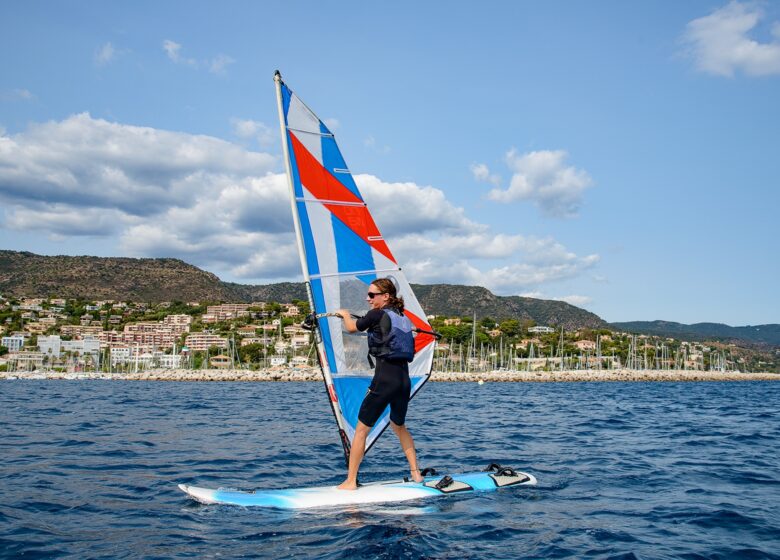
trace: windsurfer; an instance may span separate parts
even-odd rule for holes
[[[344,490],[353,490],[357,488],[358,471],[365,452],[366,441],[370,431],[389,404],[390,407],[390,425],[397,436],[410,466],[411,480],[422,482],[423,478],[418,467],[413,438],[405,425],[405,420],[411,389],[408,367],[408,362],[413,356],[413,337],[409,328],[407,333],[395,324],[403,325],[403,321],[397,321],[398,317],[403,315],[404,303],[402,297],[397,297],[396,287],[390,279],[380,277],[370,284],[366,298],[371,310],[356,321],[345,308],[336,312],[343,319],[346,330],[350,332],[368,331],[369,352],[376,360],[374,376],[361,406],[349,457],[347,479],[337,487]],[[411,352],[411,356],[403,357],[405,352]],[[396,314],[395,319],[389,314]]]

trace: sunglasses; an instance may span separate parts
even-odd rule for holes
[[[385,292],[367,292],[367,296],[368,298],[373,300],[375,296],[386,294]]]

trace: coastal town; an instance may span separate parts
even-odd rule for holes
[[[0,296],[0,377],[5,378],[81,378],[219,380],[317,380],[320,376],[312,333],[301,326],[310,309],[305,301],[236,303],[176,302],[149,303],[106,300],[91,301],[60,298],[17,298]],[[495,320],[489,318],[428,316],[429,322],[443,336],[436,350],[433,379],[467,381],[629,380],[719,379],[776,378],[771,372],[774,366],[730,344],[696,342],[596,329],[567,331],[554,325],[537,325],[533,321]]]

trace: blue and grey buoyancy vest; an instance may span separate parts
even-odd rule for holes
[[[393,308],[383,308],[384,315],[379,323],[379,335],[372,328],[368,333],[369,356],[379,357],[385,359],[405,360],[409,362],[413,361],[415,350],[414,345],[413,326],[409,318]]]

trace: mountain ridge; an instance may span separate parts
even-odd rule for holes
[[[745,341],[761,345],[780,346],[780,324],[748,325],[735,327],[720,323],[705,322],[689,324],[660,320],[648,321],[614,322],[610,326],[620,330],[642,334],[674,337],[679,338],[683,337],[694,340]]]
[[[294,299],[306,300],[304,283],[286,282],[263,285],[248,285],[222,281],[214,274],[176,258],[149,258],[70,256],[45,256],[27,252],[0,250],[0,294],[17,296],[82,298],[87,300],[108,299],[157,302],[164,301],[240,302],[267,301],[289,302]],[[568,330],[609,328],[631,332],[680,338],[682,336],[697,340],[744,341],[760,345],[780,346],[780,325],[776,324],[732,327],[721,323],[698,323],[690,325],[668,321],[637,321],[608,323],[597,315],[562,301],[513,296],[497,296],[484,287],[446,284],[412,284],[417,296],[427,313],[435,315],[468,317],[476,313],[478,319],[489,317],[495,320],[513,319],[563,327]]]

